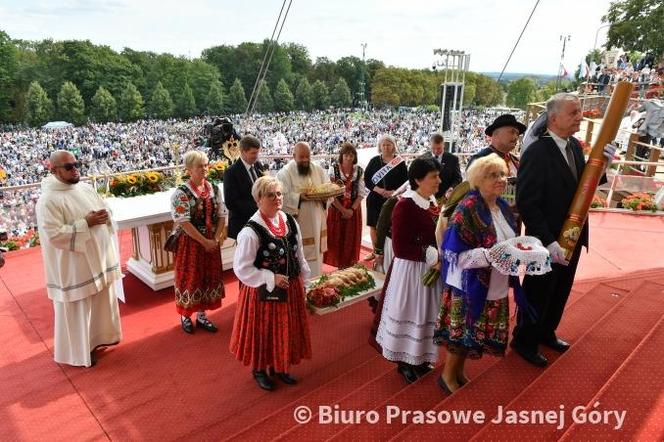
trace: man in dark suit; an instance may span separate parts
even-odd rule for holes
[[[252,186],[258,177],[262,176],[264,168],[257,160],[260,148],[260,141],[252,135],[246,135],[240,139],[240,158],[227,169],[224,174],[224,201],[229,211],[228,232],[228,237],[234,239],[249,219],[257,210],[257,205],[251,193]]]
[[[441,181],[435,197],[439,199],[444,196],[447,198],[446,193],[460,183],[462,179],[458,158],[454,154],[444,151],[444,139],[441,134],[435,133],[430,137],[430,151],[422,155],[423,158],[434,159],[439,167],[440,177]]]
[[[538,344],[543,344],[559,352],[565,352],[570,346],[555,334],[573,283],[582,246],[588,246],[588,222],[584,226],[570,260],[566,261],[564,251],[557,240],[576,191],[585,165],[585,161],[580,142],[572,136],[578,131],[583,118],[581,104],[576,95],[561,93],[553,96],[547,103],[547,132],[538,140],[529,145],[521,158],[517,182],[516,203],[526,228],[526,234],[537,237],[549,250],[553,263],[551,272],[543,275],[526,275],[523,286],[528,302],[535,309],[536,317],[532,318],[520,310],[512,342],[513,349],[530,363],[542,367],[547,365],[548,361],[538,350]],[[607,144],[603,150],[608,164],[613,158],[615,145]]]

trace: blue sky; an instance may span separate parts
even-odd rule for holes
[[[350,0],[316,1],[294,0],[280,41],[301,43],[308,47],[312,60],[321,55],[335,60],[346,55],[362,56],[361,43],[367,43],[367,58],[377,58],[389,65],[412,68],[430,68],[434,60],[433,48],[459,49],[471,53],[470,69],[474,71],[500,71],[533,7],[536,0]],[[270,35],[282,4],[282,0],[224,0],[216,1],[194,0],[92,0],[47,1],[27,0],[0,0],[0,28],[13,38],[30,39],[86,39],[120,50],[124,47],[195,57],[205,48],[221,44],[235,44],[245,41],[261,41]],[[572,35],[566,50],[565,65],[571,73],[593,45],[602,17],[609,8],[610,0],[542,0],[508,67],[507,72],[556,74],[561,48],[560,35]],[[599,30],[598,46],[605,41],[607,27]]]

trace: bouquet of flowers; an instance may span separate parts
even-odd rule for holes
[[[649,211],[656,212],[658,208],[650,194],[641,192],[637,192],[630,195],[622,200],[622,204],[623,208],[630,209],[636,211]]]
[[[591,204],[590,208],[604,208],[608,207],[607,202],[606,200],[598,195],[594,195]]]
[[[223,181],[223,176],[225,171],[228,167],[228,162],[224,160],[220,160],[212,163],[210,163],[208,171],[206,178],[210,183],[217,184]]]
[[[151,171],[141,173],[137,173],[125,175],[121,175],[111,178],[109,190],[112,195],[120,197],[130,197],[155,193],[164,190],[163,181],[164,183],[164,176],[161,172]]]
[[[8,238],[4,241],[0,241],[0,247],[3,247],[10,251],[18,250],[31,247],[34,247],[40,244],[39,239],[38,233],[36,229],[29,229],[25,234],[18,236],[12,236]]]
[[[601,112],[598,108],[595,108],[584,111],[583,112],[583,116],[584,118],[588,118],[595,119],[600,118],[601,114]]]

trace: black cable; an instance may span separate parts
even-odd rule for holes
[[[255,83],[248,101],[246,111],[245,109],[245,114],[249,114],[249,110],[252,109],[252,103],[255,99],[254,95],[256,94],[260,78],[265,66],[266,60],[270,51],[276,30],[279,24],[283,10],[287,0],[283,0],[282,6],[279,13],[277,20],[275,23],[272,34],[269,41],[258,73],[256,79]]]
[[[507,66],[520,41],[520,40],[526,29],[538,5],[540,1],[541,0],[537,0],[535,5],[530,15],[515,44],[496,82],[500,82]]]
[[[272,57],[274,53],[275,49],[278,44],[279,39],[284,25],[292,3],[292,0],[289,0],[289,4],[280,27],[279,32],[275,41],[272,46],[272,50],[271,52],[261,79],[260,80],[259,84],[264,81],[267,74],[268,68],[271,62]],[[256,103],[257,97],[260,90],[259,87],[256,98],[250,110],[250,113],[253,113]]]

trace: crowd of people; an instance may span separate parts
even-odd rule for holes
[[[614,65],[607,65],[603,64],[597,65],[594,62],[589,68],[589,75],[588,80],[584,85],[585,87],[584,92],[589,93],[610,94],[613,87],[617,82],[622,81],[631,82],[635,84],[635,91],[639,91],[640,98],[654,98],[661,96],[661,89],[664,84],[664,64],[655,64],[653,56],[646,56],[638,60],[631,61],[626,54],[622,54],[618,59]]]
[[[85,126],[50,130],[8,126],[3,126],[0,132],[0,168],[5,179],[0,178],[0,186],[4,187],[36,184],[48,174],[49,153],[60,148],[74,153],[82,164],[81,175],[101,175],[175,165],[174,149],[181,155],[188,151],[205,145],[202,129],[208,120],[204,118],[184,120],[149,120],[127,123],[90,124]],[[327,154],[334,155],[342,142],[349,141],[359,149],[375,146],[378,138],[384,134],[392,135],[401,153],[416,153],[426,150],[429,135],[437,130],[440,122],[440,114],[410,109],[402,110],[299,112],[233,117],[240,134],[252,133],[262,142],[262,155],[279,155],[288,156],[290,147],[299,140],[307,140],[313,155]],[[22,235],[35,225],[34,205],[40,193],[37,187],[16,191],[3,192],[0,208],[0,232],[5,231],[14,236]],[[485,145],[485,137],[483,131],[497,115],[497,110],[463,110],[459,118],[458,140],[451,150],[457,153],[473,153]],[[266,165],[276,172],[286,161],[276,161]],[[328,169],[332,162],[324,161],[323,166]]]
[[[337,161],[327,170],[312,161],[313,147],[304,140],[292,144],[289,162],[275,175],[264,174],[261,139],[249,134],[239,140],[240,157],[229,169],[223,195],[205,179],[210,160],[204,151],[192,149],[183,156],[189,179],[173,193],[170,210],[176,227],[175,236],[175,305],[184,333],[219,332],[205,312],[220,308],[224,294],[220,248],[227,235],[236,240],[233,268],[241,286],[228,350],[247,367],[259,388],[272,392],[279,382],[290,386],[299,382],[290,370],[311,356],[316,347],[309,330],[305,301],[305,280],[323,274],[323,262],[343,268],[358,262],[362,226],[361,201],[367,197],[367,225],[377,224],[390,200],[391,258],[381,260],[386,276],[379,299],[370,303],[375,313],[370,341],[383,357],[394,364],[406,383],[412,383],[434,368],[441,345],[446,349],[445,363],[436,384],[447,394],[452,394],[470,381],[465,369],[466,361],[489,354],[501,357],[506,354],[510,327],[508,288],[513,288],[518,320],[511,342],[514,352],[533,365],[545,368],[548,359],[539,351],[541,345],[563,353],[571,346],[556,334],[570,292],[582,246],[589,246],[587,221],[574,245],[558,243],[562,225],[586,164],[581,145],[574,137],[584,116],[577,96],[564,93],[553,96],[547,104],[545,126],[520,159],[511,152],[527,128],[513,115],[499,115],[482,131],[491,141],[472,158],[463,183],[457,158],[443,150],[444,137],[438,133],[429,134],[426,151],[406,165],[393,136],[381,135],[366,170],[357,165],[357,147],[347,141],[336,149]],[[49,296],[55,305],[55,362],[77,366],[93,367],[97,348],[119,344],[122,334],[114,284],[121,277],[117,249],[113,243],[112,215],[91,185],[80,182],[82,163],[71,151],[57,149],[49,157],[49,175],[42,180],[37,212]],[[526,257],[494,252],[496,247],[509,247],[513,238],[533,246],[518,248]],[[343,192],[318,197],[311,189],[323,188],[332,181],[339,183]],[[616,147],[608,143],[604,149],[604,168],[611,164]],[[528,264],[523,286],[513,268],[525,260]],[[432,270],[438,276],[432,280],[421,277]],[[510,186],[511,179],[516,181],[516,199]],[[377,246],[377,231],[371,238]]]

